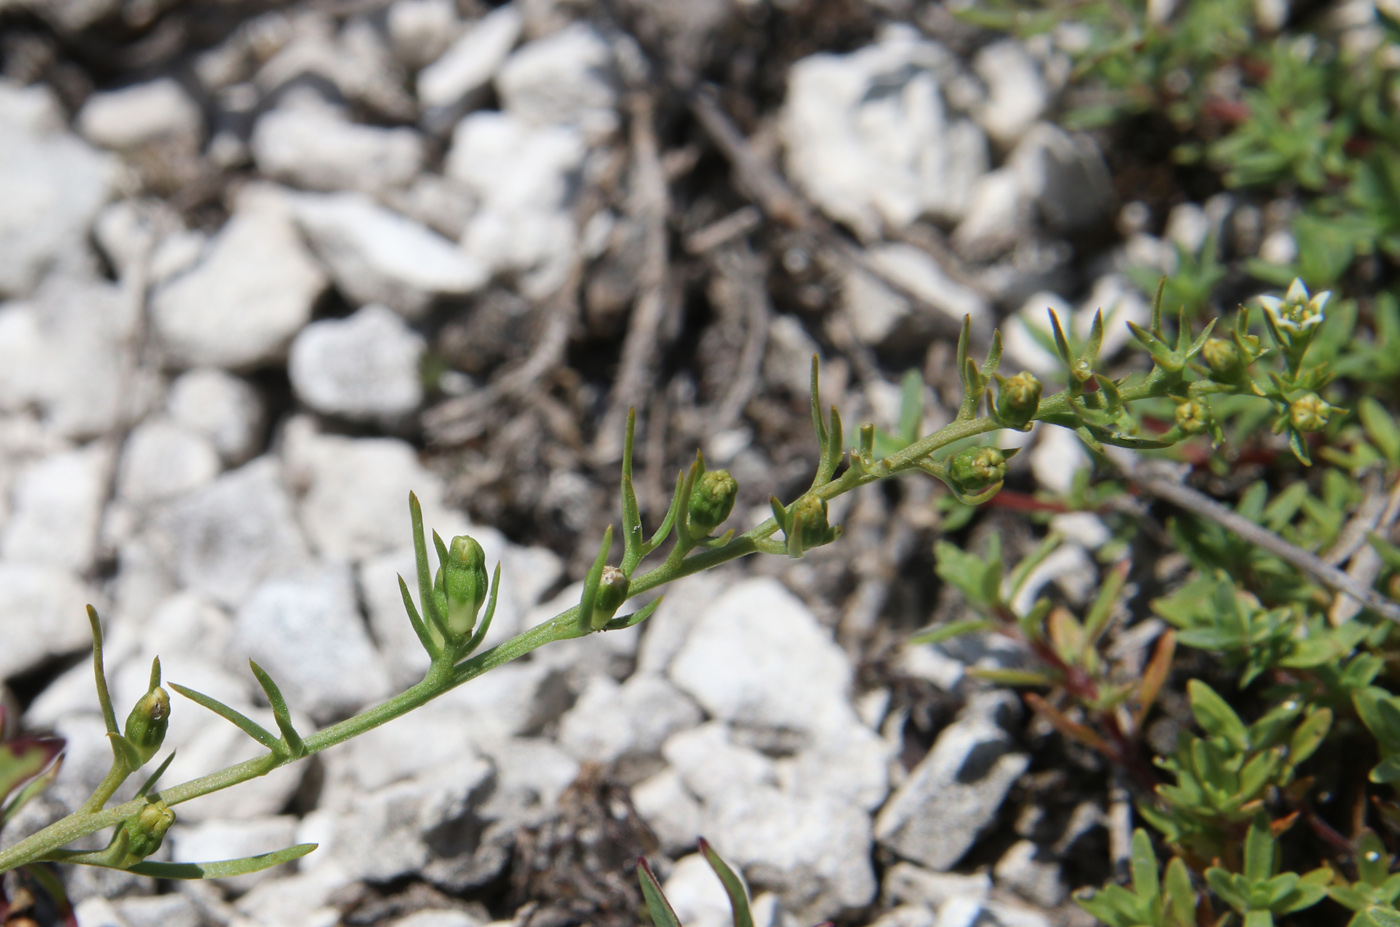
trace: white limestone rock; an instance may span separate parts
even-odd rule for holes
[[[504,62],[496,78],[496,85],[506,111],[532,125],[574,125],[591,139],[598,139],[614,131],[618,124],[617,105],[619,93],[619,81],[610,44],[590,23],[576,22],[552,34],[524,45]]]
[[[422,170],[425,157],[424,140],[415,130],[403,127],[387,128],[352,123],[339,111],[322,105],[305,105],[271,110],[259,118],[251,139],[251,150],[258,168],[268,176],[302,188],[327,191],[356,190],[375,192],[406,186]]]
[[[1005,39],[986,46],[979,50],[973,61],[973,68],[988,89],[988,97],[977,113],[979,122],[993,140],[1004,148],[1012,146],[1045,112],[1050,101],[1050,90],[1035,61],[1022,44],[1014,39]]]
[[[420,103],[427,109],[449,109],[457,106],[488,85],[520,38],[523,22],[520,11],[514,4],[508,3],[493,10],[479,20],[467,26],[464,32],[435,60],[420,71],[417,77],[417,92]],[[424,20],[429,15],[427,5],[419,0]],[[438,33],[450,38],[450,32]],[[434,12],[433,16],[441,19],[441,14]],[[394,15],[391,11],[391,30]]]
[[[310,318],[313,305],[327,284],[326,276],[307,251],[280,196],[260,191],[241,197],[231,218],[215,237],[198,266],[158,287],[152,298],[152,319],[156,335],[171,363],[179,367],[212,366],[235,370],[252,368],[283,359],[291,339]]]
[[[8,616],[5,625],[5,646],[0,649],[0,681],[35,668],[49,658],[80,651],[91,644],[85,607],[92,594],[72,571],[58,566],[0,561],[0,615]]]
[[[414,412],[422,402],[423,390],[420,363],[425,344],[423,338],[405,325],[401,317],[382,305],[368,305],[346,319],[329,319],[311,323],[298,334],[290,350],[289,372],[296,397],[319,413],[360,421],[396,423]]]
[[[198,143],[202,128],[202,115],[197,104],[173,78],[166,77],[116,90],[95,93],[86,100],[76,118],[78,130],[92,143],[109,149],[127,150],[162,139],[182,139],[193,145]]]
[[[81,574],[91,568],[96,554],[97,533],[106,491],[111,454],[103,445],[95,443],[85,448],[54,454],[30,463],[19,471],[13,490],[13,507],[0,542],[0,554],[6,561],[49,564]]]
[[[489,267],[432,230],[379,205],[363,194],[344,193],[325,196],[305,195],[294,199],[296,220],[318,256],[329,269],[338,288],[354,303],[381,303],[412,319],[424,314],[435,297],[442,295],[462,296],[477,291],[487,282]]]
[[[848,658],[802,602],[775,579],[764,577],[737,582],[710,604],[690,632],[685,644],[669,666],[669,677],[682,690],[694,697],[712,716],[775,738],[790,738],[805,746],[824,733],[849,726],[855,717],[848,698],[853,672]]]
[[[181,495],[211,482],[221,470],[219,456],[211,441],[205,436],[165,419],[151,419],[137,426],[128,436],[122,450],[117,479],[117,496],[138,507]]]
[[[317,434],[309,419],[299,418],[290,422],[284,432],[283,449],[289,480],[301,489],[298,510],[313,550],[324,559],[356,561],[402,546],[410,537],[407,499],[411,491],[417,494],[429,525],[445,528],[438,514],[441,510],[441,488],[438,479],[419,463],[415,450],[406,442],[392,438],[356,438]]]
[[[47,427],[62,436],[79,439],[101,435],[141,414],[158,393],[159,385],[152,371],[132,370],[131,341],[138,323],[137,307],[116,285],[80,281],[52,277],[27,301],[13,301],[0,306],[0,409],[17,410],[37,406]]]
[[[1093,141],[1085,135],[1069,133],[1049,123],[1040,122],[1027,131],[1007,160],[1007,166],[1016,173],[1027,196],[1035,202],[1041,218],[1050,229],[1057,232],[1078,231],[1107,220],[1113,209],[1115,196],[1102,155]]]
[[[666,768],[632,787],[631,792],[633,807],[655,834],[663,852],[674,858],[694,849],[701,827],[701,808],[694,796],[687,789],[674,769]]]
[[[345,716],[389,694],[389,680],[382,662],[369,637],[356,605],[350,568],[342,564],[309,569],[294,575],[266,580],[236,612],[232,650],[239,655],[235,662],[242,664],[245,657],[255,660],[277,681],[288,701],[321,724]]]
[[[386,23],[389,47],[397,60],[408,69],[420,69],[437,60],[450,45],[461,28],[455,3],[451,0],[396,0],[389,7]]]
[[[901,243],[875,245],[867,251],[872,264],[887,277],[920,297],[948,318],[960,323],[964,316],[971,316],[977,328],[990,326],[990,307],[980,294],[950,278],[931,255],[912,245]],[[935,321],[925,317],[923,308],[917,309],[875,277],[861,271],[851,271],[843,281],[842,302],[857,334],[866,343],[875,346],[929,338],[936,332]]]
[[[244,379],[216,368],[199,368],[183,373],[172,382],[167,398],[167,411],[174,422],[187,429],[204,436],[211,442],[224,462],[229,465],[241,465],[261,449],[265,412],[261,398],[253,387]]]
[[[789,69],[788,92],[779,120],[789,176],[833,219],[850,224],[863,239],[877,238],[883,225],[901,229],[923,215],[954,222],[966,213],[971,185],[989,167],[985,134],[973,121],[950,113],[945,94],[957,65],[948,50],[905,29],[889,29],[875,43],[851,54],[818,54],[799,61]]]
[[[86,236],[99,210],[111,196],[116,180],[116,162],[65,130],[61,107],[47,88],[21,88],[9,80],[0,80],[0,298],[29,295],[51,269],[80,265],[86,260]]]
[[[1029,766],[1029,756],[1015,751],[1013,743],[997,721],[997,714],[1014,703],[1014,697],[1003,693],[991,693],[972,698],[958,720],[940,733],[931,750],[899,786],[875,819],[875,836],[883,847],[900,857],[934,870],[948,870],[965,855],[985,827],[994,821],[1001,804],[1012,785]]]
[[[573,708],[561,720],[558,737],[561,746],[577,759],[609,764],[630,762],[635,768],[646,760],[659,758],[662,746],[671,734],[694,727],[702,720],[700,710],[689,698],[660,676],[637,674],[619,686],[606,676],[594,677]]]
[[[204,594],[219,604],[237,608],[264,579],[294,571],[308,562],[307,548],[293,514],[292,504],[273,460],[264,457],[223,475],[209,485],[177,499],[157,517],[153,541],[183,586]]]
[[[477,112],[462,120],[455,129],[445,168],[447,175],[475,197],[480,205],[463,232],[461,243],[467,254],[486,265],[495,274],[520,274],[522,290],[531,299],[546,296],[564,281],[577,233],[571,212],[577,181],[587,151],[582,134],[570,125],[533,126],[509,112]]]

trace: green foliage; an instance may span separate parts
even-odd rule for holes
[[[1180,858],[1173,858],[1167,865],[1164,878],[1159,878],[1159,863],[1148,834],[1143,829],[1136,829],[1133,835],[1131,846],[1132,891],[1112,883],[1100,890],[1086,889],[1075,894],[1075,900],[1084,909],[1110,927],[1196,927],[1199,896],[1192,883],[1188,868]]]
[[[1279,872],[1279,853],[1268,817],[1261,814],[1254,817],[1245,840],[1243,870],[1236,873],[1215,865],[1206,871],[1206,880],[1211,889],[1232,908],[1243,916],[1245,927],[1273,927],[1275,916],[1306,909],[1316,904],[1327,895],[1326,887],[1333,877],[1332,869],[1320,867],[1301,876],[1292,872]]]

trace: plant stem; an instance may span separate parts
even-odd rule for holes
[[[589,631],[580,627],[576,606],[498,645],[457,664],[437,660],[422,681],[380,704],[305,738],[306,755],[316,753],[366,732],[415,709],[451,689],[551,642],[584,636]],[[827,502],[857,487],[916,469],[920,461],[948,445],[1002,428],[991,417],[959,419],[871,466],[851,466],[838,476],[809,491]],[[45,858],[72,841],[114,825],[139,812],[147,799],[140,798],[109,808],[89,808],[92,799],[81,809],[0,852],[0,873]],[[628,598],[758,551],[758,542],[771,537],[780,526],[771,518],[719,547],[677,557],[673,554],[658,566],[631,581]],[[269,753],[160,791],[159,796],[169,807],[266,774],[295,760],[284,752]],[[1041,421],[1073,417],[1068,390],[1042,400],[1036,419]],[[1155,375],[1134,386],[1122,389],[1123,400],[1130,401],[1165,394],[1165,382]],[[103,804],[121,782],[111,783],[115,767],[94,795],[104,794]]]

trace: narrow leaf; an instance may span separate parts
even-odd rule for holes
[[[629,615],[617,617],[611,620],[604,626],[604,630],[620,630],[635,626],[650,617],[658,607],[664,596],[659,596]]]
[[[154,878],[189,880],[231,877],[256,872],[302,858],[317,848],[317,844],[307,843],[260,855],[229,860],[194,863],[169,863],[144,861],[129,867],[128,871]]]
[[[655,927],[681,927],[679,919],[662,892],[660,884],[645,858],[639,858],[637,871],[645,902]]]
[[[20,738],[0,743],[0,804],[4,803],[9,794],[26,781],[39,774],[52,763],[65,746],[65,740],[58,738]]]
[[[249,663],[252,671],[267,697],[274,714],[275,720],[282,734],[287,749],[292,757],[300,757],[306,754],[305,744],[293,726],[288,707],[279,688],[268,674],[250,658]]]
[[[721,881],[729,898],[732,911],[734,927],[754,927],[746,889],[741,880],[719,855],[708,842],[700,838],[697,844],[704,857]]]
[[[398,579],[404,604],[412,627],[420,642],[431,659],[436,659],[440,653],[438,645],[434,642],[430,633],[424,624],[413,602],[406,583],[400,574]]]
[[[1043,717],[1058,731],[1064,736],[1097,750],[1106,756],[1111,758],[1117,755],[1110,745],[1099,734],[1083,724],[1070,719],[1059,710],[1034,693],[1027,693],[1022,696],[1035,712]]]
[[[497,604],[500,584],[501,566],[499,561],[494,569],[492,581],[484,615],[472,637],[462,651],[463,656],[469,655],[474,652],[484,640],[491,626]]]
[[[270,732],[238,711],[207,695],[172,682],[168,685],[180,694],[229,721],[270,750],[279,751],[281,747],[279,739]]]
[[[966,619],[945,624],[931,630],[915,635],[909,639],[909,644],[934,644],[978,631],[989,630],[995,627],[995,623],[985,619]]]
[[[421,507],[415,493],[410,492],[410,507],[420,602],[424,619],[432,625],[438,636],[444,643],[453,639],[446,622],[446,616],[440,614],[434,594],[432,578],[427,552]]]
[[[102,651],[103,639],[99,617],[93,606],[88,605],[87,610],[93,641],[93,653],[94,671],[97,693],[106,728],[109,734],[116,734],[120,733],[106,682]]]
[[[643,557],[643,533],[638,504],[632,477],[636,414],[634,406],[628,413],[625,434],[621,473],[621,487],[623,538],[624,548],[623,571],[629,573]]]
[[[135,797],[144,797],[150,793],[163,774],[164,774],[175,757],[175,751],[173,750],[160,765],[150,774],[137,792]]]
[[[810,384],[810,403],[812,419],[818,441],[820,452],[825,453],[829,440],[829,435],[822,419],[819,392],[819,358],[815,353],[812,358]]]
[[[586,576],[580,601],[579,620],[581,628],[586,631],[591,630],[592,615],[597,592],[610,549],[612,540],[612,528],[610,524],[606,530],[597,556]]]
[[[63,756],[59,755],[55,761],[39,775],[32,779],[17,792],[12,800],[0,812],[0,830],[4,827],[28,802],[51,786],[56,779],[61,769],[63,762]]]

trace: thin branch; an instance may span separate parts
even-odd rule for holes
[[[1213,521],[1311,576],[1336,593],[1349,595],[1389,620],[1400,622],[1400,604],[1385,597],[1336,567],[1328,564],[1317,556],[1292,544],[1211,498],[1177,481],[1154,473],[1147,466],[1124,466],[1124,473],[1138,486],[1155,497],[1168,501],[1188,511]]]

